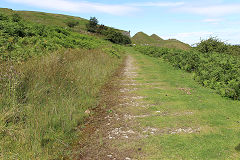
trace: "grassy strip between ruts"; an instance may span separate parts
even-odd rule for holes
[[[155,104],[150,107],[148,107],[144,114],[149,116],[138,118],[139,123],[143,127],[150,127],[156,129],[155,133],[146,138],[145,137],[131,146],[142,146],[141,151],[136,151],[136,159],[219,159],[238,159],[240,155],[239,142],[240,136],[239,132],[240,122],[239,116],[240,112],[239,110],[240,102],[219,96],[212,90],[201,86],[192,79],[192,74],[176,69],[169,64],[158,58],[149,57],[130,50],[129,52],[135,52],[132,55],[136,60],[139,67],[138,76],[136,79],[136,83],[144,84],[135,93],[146,98],[142,99],[149,104]],[[151,116],[151,113],[157,112],[158,116],[155,115]]]
[[[77,139],[79,131],[77,127],[83,125],[84,118],[89,115],[84,112],[87,110],[96,107],[98,102],[98,95],[101,87],[108,79],[116,69],[121,62],[120,54],[116,56],[116,51],[111,49],[105,50],[100,49],[92,50],[64,50],[41,57],[34,58],[20,64],[10,64],[6,62],[1,64],[1,78],[8,78],[6,82],[2,81],[1,84],[2,89],[0,93],[0,159],[54,159],[59,158],[61,159],[70,154],[71,144]],[[109,54],[103,53],[108,52]]]

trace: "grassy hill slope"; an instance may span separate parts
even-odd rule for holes
[[[20,15],[25,21],[37,23],[45,25],[58,26],[62,27],[67,28],[67,22],[72,21],[77,21],[80,23],[72,29],[73,31],[82,33],[86,34],[90,34],[87,32],[86,31],[86,25],[89,21],[89,20],[79,17],[72,16],[60,14],[47,13],[43,12],[31,11],[16,11],[11,9],[5,8],[0,8],[0,12],[4,12],[6,14],[10,15],[16,13]],[[126,31],[114,28],[114,30],[121,32],[126,32]]]
[[[64,27],[66,18],[62,15],[57,15],[45,13],[29,12],[18,12],[14,15],[17,12],[7,9],[1,9],[0,12],[0,147],[0,159],[67,159],[71,153],[71,149],[74,143],[78,142],[81,136],[80,131],[84,124],[85,118],[94,113],[90,110],[97,107],[100,93],[102,87],[116,70],[122,61],[122,52],[121,46],[113,44],[96,36],[83,34]]]
[[[157,35],[156,34],[152,34],[150,37],[155,40],[158,41],[163,41],[163,39]]]
[[[69,21],[73,20],[77,20],[79,23],[80,24],[75,27],[74,26],[74,31],[82,31],[86,30],[86,25],[88,22],[88,20],[78,17],[71,16],[65,15],[48,13],[31,11],[15,11],[10,9],[4,8],[0,8],[0,12],[4,12],[6,14],[10,14],[8,15],[15,13],[19,14],[23,19],[29,22],[33,22],[46,25],[59,26],[64,27],[68,27],[66,23]]]
[[[165,40],[164,40],[155,34],[149,36],[146,34],[142,32],[137,32],[132,38],[132,43],[134,44],[145,45],[156,46],[168,48],[173,48],[187,50],[191,48],[191,46],[182,42],[178,40],[173,39]]]

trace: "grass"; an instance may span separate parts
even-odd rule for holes
[[[17,13],[25,20],[29,22],[32,22],[47,25],[58,26],[63,27],[67,27],[66,21],[67,22],[73,20],[77,20],[79,23],[79,25],[74,28],[74,31],[78,32],[86,30],[86,26],[85,26],[88,22],[88,20],[79,17],[69,16],[65,15],[48,13],[31,11],[16,11],[9,9],[4,8],[0,8],[0,11],[10,15],[10,14]]]
[[[79,17],[72,16],[60,14],[47,13],[43,12],[31,11],[17,11],[5,8],[0,8],[0,12],[3,12],[10,15],[14,13],[16,13],[20,15],[23,19],[29,22],[37,23],[50,26],[57,26],[66,28],[70,28],[67,26],[67,22],[72,21],[78,21],[79,23],[78,25],[71,29],[74,31],[80,33],[78,32],[85,34],[89,34],[91,33],[87,32],[86,25],[89,21],[89,20]],[[122,32],[126,32],[125,31],[117,29],[114,29],[114,30]]]
[[[0,9],[1,27],[1,40],[2,44],[0,47],[0,159],[66,159],[72,156],[73,146],[77,144],[81,136],[80,130],[84,125],[84,121],[89,115],[89,111],[97,106],[99,102],[99,96],[102,86],[106,83],[122,61],[123,52],[120,46],[113,44],[93,35],[91,36],[78,33],[77,27],[72,30],[64,26],[66,21],[74,19],[81,21],[79,27],[79,31],[84,29],[80,27],[88,20],[82,20],[81,18],[37,12],[18,11],[14,11],[7,9]],[[16,15],[12,13],[18,13],[20,17]]]
[[[132,43],[134,44],[145,45],[147,44],[151,46],[156,46],[168,48],[174,48],[178,49],[189,50],[191,48],[190,45],[184,43],[180,41],[174,39],[164,40],[155,34],[149,36],[146,34],[142,32],[139,32],[133,36],[132,39]]]
[[[46,55],[47,56],[33,58],[20,64],[7,62],[1,65],[1,73],[0,77],[8,77],[7,81],[1,82],[0,103],[0,159],[62,159],[68,157],[71,153],[71,147],[78,139],[79,130],[84,123],[84,119],[89,115],[84,112],[95,107],[98,105],[98,97],[101,87],[106,83],[108,79],[113,73],[121,62],[121,58],[104,53],[102,49],[86,50],[75,49],[73,50],[65,50]]]
[[[138,121],[142,127],[152,127],[165,132],[161,134],[156,134],[136,142],[136,145],[142,144],[142,154],[136,155],[135,159],[219,159],[238,159],[240,155],[239,148],[240,139],[239,128],[239,116],[240,112],[239,110],[240,102],[225,98],[224,98],[214,92],[216,91],[206,88],[205,88],[193,80],[192,74],[176,69],[162,59],[154,58],[144,55],[138,53],[129,49],[129,51],[136,60],[139,67],[139,77],[136,79],[138,83],[154,82],[160,84],[158,88],[152,88],[148,86],[142,86],[137,92],[138,95],[145,97],[144,101],[150,104],[156,104],[153,106],[146,109],[144,114],[160,111],[167,114],[164,116],[153,116],[138,118]],[[199,130],[192,133],[186,133],[182,132],[178,134],[169,134],[173,131],[180,128],[189,128]],[[190,89],[191,94],[187,94],[183,89]]]

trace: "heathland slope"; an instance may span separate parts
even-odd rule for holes
[[[0,159],[74,159],[115,159],[235,159],[239,156],[239,123],[240,75],[239,47],[227,45],[213,39],[203,41],[189,51],[181,51],[192,47],[175,39],[165,40],[154,34],[150,36],[142,32],[133,37],[133,42],[140,45],[133,47],[128,47],[111,43],[128,44],[130,43],[119,43],[125,39],[119,36],[119,32],[102,25],[95,26],[96,31],[92,33],[87,32],[86,24],[90,21],[80,18],[54,14],[25,11],[15,11],[8,9],[0,9]],[[67,22],[80,22],[76,26],[70,27]],[[178,69],[192,72],[187,73]],[[223,97],[216,94],[214,92],[220,93]],[[125,60],[125,51],[128,55]],[[126,63],[123,65],[124,58]],[[197,82],[193,81],[193,77]]]
[[[99,103],[99,96],[101,89],[121,64],[123,55],[122,46],[114,44],[94,34],[82,34],[71,28],[64,26],[68,18],[62,15],[55,15],[46,13],[28,12],[17,12],[7,9],[1,9],[0,12],[0,147],[0,159],[67,159],[71,153],[72,148],[79,140],[82,135],[80,131],[86,119],[90,115],[94,113],[90,110],[97,107]],[[79,18],[80,23],[77,27],[81,30],[87,21]]]
[[[56,14],[43,12],[31,11],[19,11],[6,8],[0,8],[0,12],[4,12],[6,14],[10,15],[16,13],[20,16],[26,21],[46,25],[58,26],[66,28],[68,27],[68,22],[76,21],[79,23],[71,30],[78,32],[86,34],[90,34],[87,31],[86,25],[89,21],[89,20],[79,17],[72,16],[60,14]],[[117,31],[123,32],[125,33],[126,31],[118,29],[113,29]]]
[[[167,48],[173,48],[187,50],[191,48],[191,46],[178,40],[174,39],[172,39],[164,40],[155,34],[149,36],[146,34],[142,32],[137,32],[132,38],[133,45],[134,44],[140,45],[144,45],[157,46]]]

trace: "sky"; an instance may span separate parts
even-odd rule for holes
[[[131,31],[131,36],[140,31],[141,31],[149,35],[156,34],[165,39],[169,39],[172,38],[180,40],[191,45],[198,43],[202,39],[206,39],[211,36],[216,37],[227,43],[234,44],[240,44],[240,0],[203,0],[199,1],[193,0],[133,0],[127,0],[0,0],[0,8],[10,8],[16,10],[23,10],[38,11],[63,14],[76,16],[88,19],[94,16],[99,20],[99,23],[116,28]]]

